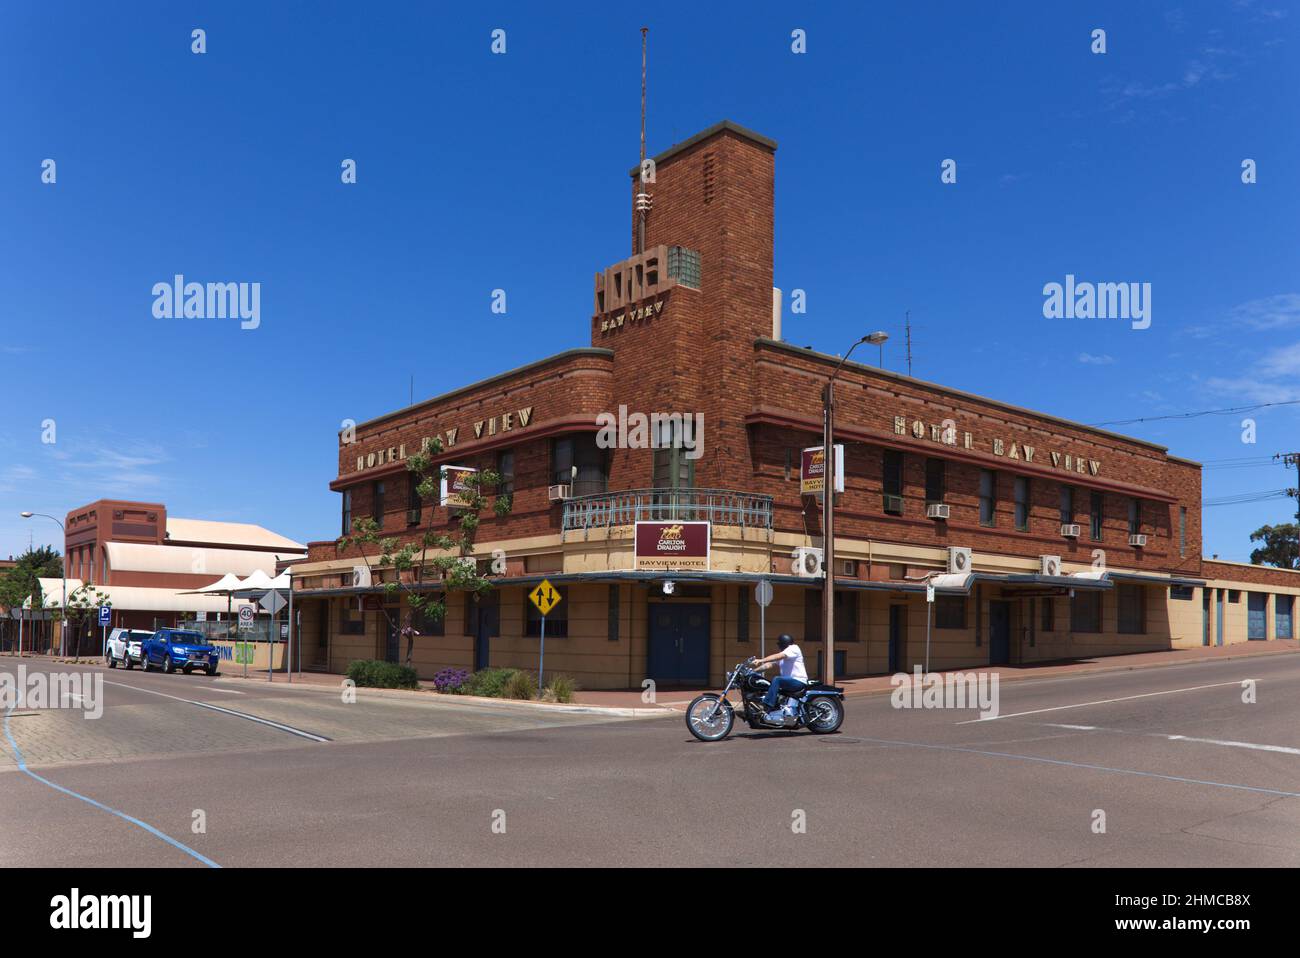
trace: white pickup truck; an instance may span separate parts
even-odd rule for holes
[[[129,670],[135,665],[143,664],[142,642],[153,635],[153,631],[122,628],[114,628],[109,635],[105,649],[105,664],[111,669],[120,664]]]

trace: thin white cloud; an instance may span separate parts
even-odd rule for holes
[[[1078,356],[1078,362],[1082,364],[1099,365],[1109,365],[1115,362],[1114,357],[1106,354],[1096,355],[1085,352],[1081,352]]]

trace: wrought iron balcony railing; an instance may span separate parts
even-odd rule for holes
[[[698,488],[680,489],[662,488],[630,490],[583,496],[565,500],[563,506],[563,527],[565,531],[628,525],[638,521],[709,521],[716,524],[772,529],[773,500],[771,496],[720,489]]]

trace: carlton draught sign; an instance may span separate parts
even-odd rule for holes
[[[465,480],[477,471],[473,468],[456,466],[444,466],[441,470],[440,493],[440,504],[453,508],[463,508],[467,506],[467,494],[471,491]]]
[[[706,521],[638,521],[635,525],[635,568],[643,570],[676,571],[705,571],[709,570],[710,544],[710,523]]]
[[[802,449],[800,475],[801,495],[822,495],[825,483],[825,449],[821,446]],[[837,443],[834,448],[835,467],[834,486],[837,493],[844,492],[843,446]]]

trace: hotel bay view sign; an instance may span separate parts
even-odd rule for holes
[[[1018,441],[996,437],[988,441],[987,450],[996,456],[1035,465],[1049,465],[1054,468],[1083,475],[1098,475],[1101,468],[1100,460],[1082,457],[1056,450],[1046,450]],[[917,440],[927,440],[944,445],[955,446],[974,451],[979,448],[971,432],[957,430],[955,422],[949,419],[936,423],[896,414],[893,418],[893,434],[900,436],[908,436]]]
[[[635,526],[634,541],[635,569],[659,571],[708,571],[710,559],[710,523],[706,521],[636,521]]]
[[[534,407],[530,406],[476,421],[471,425],[475,440],[529,427],[534,419]],[[355,472],[405,460],[409,454],[406,442],[355,456]],[[420,449],[427,448],[435,438],[440,439],[444,450],[452,450],[462,435],[461,427],[454,427],[420,439]]]

